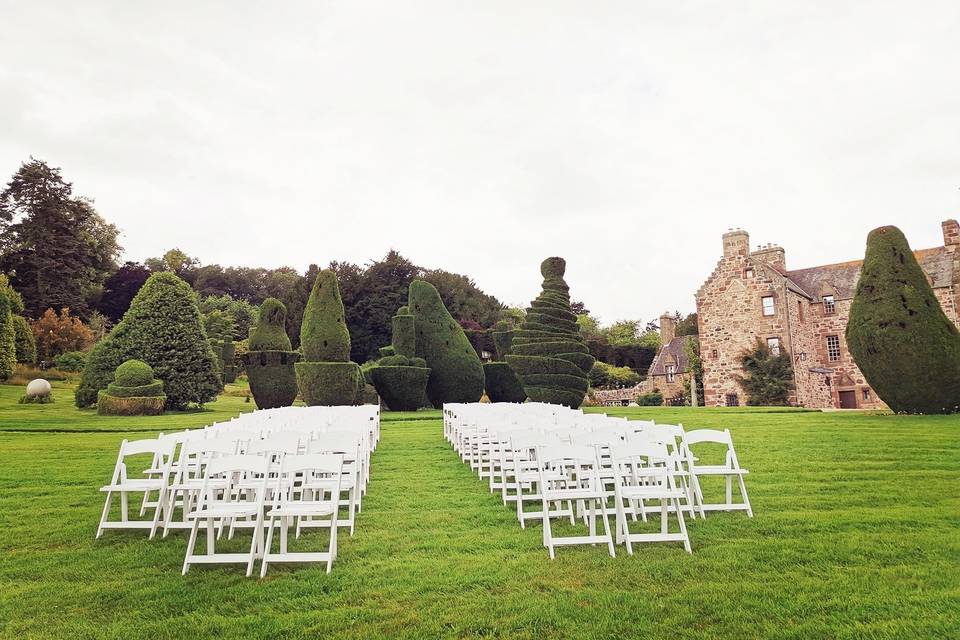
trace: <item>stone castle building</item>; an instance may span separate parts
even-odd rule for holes
[[[854,261],[795,270],[788,270],[784,248],[768,244],[750,252],[748,232],[733,229],[723,235],[723,256],[710,276],[696,293],[701,357],[704,373],[703,403],[707,406],[732,406],[746,403],[747,397],[735,379],[741,371],[738,358],[760,338],[774,350],[785,349],[792,357],[796,387],[791,398],[792,404],[813,408],[881,408],[885,406],[876,396],[853,361],[845,342],[845,328],[862,261]],[[960,290],[960,227],[954,219],[942,223],[944,246],[914,252],[947,316],[956,324]]]

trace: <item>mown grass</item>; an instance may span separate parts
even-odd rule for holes
[[[205,412],[119,420],[110,427],[140,432],[50,432],[42,429],[95,429],[104,419],[75,409],[65,401],[22,409],[9,403],[14,394],[2,388],[0,402],[0,635],[13,638],[343,637],[676,638],[943,638],[960,636],[957,608],[960,586],[960,418],[688,409],[617,409],[612,412],[696,426],[731,427],[742,463],[752,470],[747,482],[757,517],[719,513],[690,524],[693,556],[672,545],[643,546],[630,558],[618,547],[618,558],[609,558],[604,548],[563,548],[552,563],[541,545],[539,525],[521,531],[512,514],[458,459],[443,439],[438,412],[386,416],[381,446],[375,455],[370,489],[355,537],[341,540],[340,556],[331,576],[314,566],[275,567],[265,580],[243,578],[240,567],[197,567],[181,578],[185,533],[152,542],[133,532],[108,532],[102,540],[93,539],[102,499],[96,489],[109,477],[119,440],[157,430],[199,425],[248,407],[239,398],[219,400]]]

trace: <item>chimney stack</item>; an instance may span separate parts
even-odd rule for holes
[[[954,219],[944,220],[941,224],[943,233],[944,247],[953,248],[960,244],[960,224]]]
[[[676,322],[673,316],[669,315],[667,312],[660,316],[660,331],[661,341],[663,345],[667,344],[676,336]]]
[[[777,244],[768,244],[759,247],[753,252],[750,255],[782,270],[786,270],[785,259],[785,250]]]
[[[725,258],[741,255],[745,256],[749,254],[749,235],[747,231],[739,229],[735,229],[724,233],[722,237],[723,243],[723,254]]]

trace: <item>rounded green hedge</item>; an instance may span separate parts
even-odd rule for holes
[[[481,361],[462,328],[445,307],[437,290],[432,284],[421,280],[414,280],[409,287],[408,305],[415,318],[416,340],[416,355],[424,359],[431,371],[427,387],[427,395],[434,407],[439,408],[446,402],[477,402],[483,394],[485,379]]]
[[[241,357],[249,381],[250,389],[258,408],[266,409],[291,406],[296,399],[299,389],[294,364],[300,355],[291,351],[256,351],[244,353]]]
[[[132,397],[119,397],[111,395],[102,390],[98,395],[97,406],[98,415],[130,416],[147,415],[159,415],[163,413],[165,405],[166,396]]]
[[[130,386],[122,386],[115,383],[109,383],[104,393],[114,397],[154,397],[164,395],[164,383],[160,380],[155,380],[150,383],[144,385]]]
[[[291,351],[292,347],[290,339],[285,329],[287,311],[285,306],[280,300],[273,298],[267,298],[261,304],[256,324],[249,335],[248,346],[248,351]]]
[[[355,403],[359,386],[357,378],[362,376],[359,365],[352,362],[297,362],[295,366],[296,377],[304,402],[309,406],[320,406],[351,405]]]
[[[960,332],[945,314],[928,281],[901,231],[889,225],[874,230],[868,235],[866,252],[846,328],[846,341],[851,354],[867,381],[881,399],[896,413],[951,413],[960,410]]]
[[[485,382],[486,393],[491,402],[496,403],[500,402],[521,403],[526,400],[527,395],[520,380],[509,364],[505,362],[490,362],[484,364]]]
[[[124,362],[116,368],[113,383],[118,387],[137,387],[151,384],[154,379],[153,369],[145,362],[135,359],[131,359]]]
[[[418,409],[422,404],[431,370],[425,367],[403,366],[381,366],[371,368],[370,373],[375,389],[389,410],[394,411],[412,411]]]
[[[557,256],[542,261],[541,272],[544,278],[541,292],[528,309],[522,326],[513,336],[509,353],[504,359],[510,364],[520,380],[528,397],[535,401],[566,405],[576,409],[582,403],[589,385],[588,374],[595,360],[590,354],[576,323],[576,316],[570,308],[569,288],[563,278],[565,271],[565,261]]]

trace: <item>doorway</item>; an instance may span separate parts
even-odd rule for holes
[[[856,409],[857,407],[856,391],[851,390],[849,391],[839,391],[839,400],[841,409]]]

